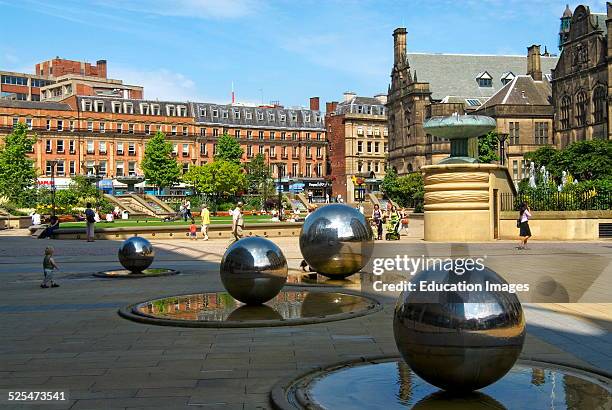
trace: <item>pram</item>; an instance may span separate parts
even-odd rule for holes
[[[400,219],[397,214],[393,213],[387,220],[385,227],[386,231],[385,240],[399,240],[400,238],[399,230],[400,226]]]

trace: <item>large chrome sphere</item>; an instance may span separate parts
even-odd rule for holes
[[[259,237],[246,237],[232,244],[226,251],[221,261],[220,268],[220,274],[224,287],[231,296],[244,303],[252,305],[265,303],[275,297],[280,291],[286,282],[288,272],[287,261],[280,248],[270,240]]]
[[[121,264],[127,270],[134,272],[141,272],[149,267],[153,262],[155,254],[151,243],[147,240],[141,237],[133,237],[124,241],[121,245],[118,251],[118,257]]]
[[[450,270],[436,269],[421,271],[410,281],[416,284],[416,290],[411,292],[405,291],[399,296],[394,315],[394,335],[397,346],[404,359],[415,373],[429,383],[445,390],[465,392],[480,389],[500,379],[511,369],[521,352],[525,336],[525,321],[521,305],[516,294],[502,291],[487,290],[487,284],[503,285],[508,283],[496,273],[487,268],[478,271],[475,267],[460,275]],[[419,289],[422,283],[446,286],[445,290],[423,291]],[[481,291],[459,289],[451,290],[450,286],[460,286],[462,284],[483,286]]]
[[[361,270],[369,260],[372,253],[374,244],[372,231],[364,215],[354,208],[341,204],[334,204],[321,207],[312,213],[304,222],[300,235],[300,249],[305,260],[314,271],[331,278],[343,278],[351,275]]]

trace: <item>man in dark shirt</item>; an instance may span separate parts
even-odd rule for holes
[[[85,214],[86,220],[86,224],[87,242],[93,242],[94,240],[95,215],[95,213],[91,208],[91,203],[87,203],[86,206]]]

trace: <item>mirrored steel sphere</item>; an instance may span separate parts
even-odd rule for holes
[[[233,243],[226,251],[221,261],[220,270],[221,279],[225,288],[230,295],[241,302],[252,305],[261,304],[267,302],[278,294],[286,282],[288,272],[287,261],[280,248],[270,240],[259,237],[248,237]]]
[[[521,352],[525,336],[525,321],[521,305],[515,293],[488,289],[487,285],[507,285],[506,281],[491,269],[468,269],[462,274],[441,268],[421,271],[410,281],[416,284],[416,290],[411,292],[405,291],[399,297],[394,314],[394,335],[397,346],[404,359],[415,373],[430,384],[449,391],[464,392],[480,389],[500,379],[511,369]],[[445,290],[424,291],[420,289],[422,283],[446,286]],[[466,290],[460,288],[462,284],[482,286],[482,290]],[[453,285],[458,288],[449,291]]]
[[[343,278],[351,275],[359,271],[366,265],[372,253],[374,244],[372,231],[364,215],[354,208],[341,204],[333,204],[321,207],[312,213],[304,222],[300,236],[300,249],[305,260],[312,269],[322,275],[332,278]]]
[[[152,264],[155,255],[151,243],[147,240],[141,237],[133,237],[124,241],[121,245],[118,251],[118,257],[121,264],[127,270],[134,272],[141,272],[146,269]]]

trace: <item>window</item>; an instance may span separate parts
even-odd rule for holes
[[[286,140],[286,132],[281,132],[281,140],[284,140],[282,141]]]
[[[287,159],[288,157],[288,151],[287,153],[288,148],[287,146],[283,146],[282,151],[282,159]]]
[[[60,176],[64,176],[65,174],[65,162],[60,160],[61,161],[57,161],[56,170],[56,175]]]
[[[322,133],[317,133],[316,139],[319,141],[322,139]]]
[[[257,120],[259,121],[263,121],[264,117],[264,116],[263,112],[257,112]]]
[[[373,131],[372,127],[368,127],[367,130],[367,135],[369,136],[373,135]]]
[[[171,125],[171,135],[177,135],[177,126],[173,125],[172,127]]]
[[[187,126],[183,126],[182,129],[182,134],[183,136],[187,136],[188,134],[188,128]]]
[[[69,123],[69,131],[73,132],[75,129],[75,122],[72,120],[70,120]]]
[[[181,105],[177,107],[178,112],[178,116],[185,117],[187,116],[187,109],[186,107]]]
[[[69,153],[74,154],[75,152],[75,142],[74,140],[70,140],[69,143]]]
[[[357,135],[364,135],[364,132],[363,127],[357,127]]]
[[[250,140],[253,138],[252,135],[252,131],[248,130],[250,131],[247,131],[247,139]]]
[[[152,103],[151,108],[152,115],[156,115],[157,116],[161,115],[161,112],[159,104],[153,104]]]
[[[535,143],[541,145],[547,144],[548,142],[548,123],[546,122],[535,122],[535,129],[534,127],[535,133]]]
[[[513,173],[513,178],[514,180],[518,180],[519,179],[518,172],[518,160],[513,160],[513,167],[512,165]]]
[[[311,140],[311,135],[308,131],[305,135],[306,135],[306,140]]]
[[[305,152],[306,158],[310,159],[311,158],[312,158],[311,152],[311,148],[308,144],[305,148]]]
[[[298,177],[298,165],[297,163],[293,163],[292,166],[292,176],[296,177],[297,175]]]
[[[132,161],[128,162],[128,176],[136,176],[136,163],[135,161]]]
[[[96,100],[94,103],[94,111],[97,112],[104,112],[104,102],[102,101]]]
[[[296,122],[297,122],[297,113],[293,112],[291,112],[291,121]]]
[[[149,124],[145,124],[145,133],[148,135],[150,135],[150,126]]]
[[[121,113],[123,112],[121,103],[117,101],[113,101],[111,104],[111,108],[113,113]]]
[[[240,130],[235,130],[235,138],[239,139],[240,137]]]
[[[182,143],[182,153],[183,157],[185,157],[189,156],[189,144],[184,143],[183,145]]]
[[[91,100],[82,100],[82,111],[92,111],[92,109],[93,105]]]
[[[367,153],[371,153],[372,151],[372,142],[368,141],[367,144]]]
[[[253,153],[252,152],[252,145],[247,145],[247,157],[252,157]]]
[[[476,99],[467,99],[465,100],[470,107],[474,107],[479,106],[481,105],[480,101]]]
[[[99,153],[102,154],[106,154],[107,149],[105,141],[99,141]]]
[[[100,162],[99,160],[99,166],[98,170],[99,174],[105,176],[107,172],[107,163],[105,160],[101,160]]]
[[[75,175],[76,171],[75,166],[75,162],[76,161],[72,160],[70,161],[69,162],[69,174],[71,175]]]
[[[140,106],[140,111],[142,115],[150,115],[150,108],[149,104],[143,103],[141,103]]]
[[[311,177],[311,172],[312,164],[308,163],[306,165],[306,175],[304,176],[308,177]]]
[[[273,113],[268,113],[268,120],[272,122],[275,121],[275,114]]]
[[[57,131],[59,132],[63,131],[63,120],[57,120]]]
[[[200,136],[206,136],[206,128],[200,128]]]
[[[167,116],[175,116],[175,109],[174,105],[166,105],[166,112]]]
[[[510,144],[514,145],[518,145],[519,143],[520,130],[519,129],[519,123],[517,122],[509,122],[509,132]]]
[[[93,132],[93,123],[92,121],[88,121],[87,124],[87,131],[89,132]]]
[[[276,156],[276,147],[274,146],[272,146],[270,147],[269,156],[275,158]]]
[[[259,131],[258,136],[259,140],[263,140],[264,138],[264,131]]]
[[[207,154],[207,144],[202,142],[200,144],[200,154],[204,156],[208,155]]]
[[[298,158],[299,156],[299,147],[293,147],[293,156],[294,158]]]
[[[218,137],[219,133],[219,129],[215,128],[213,130],[213,137]]]
[[[292,140],[298,140],[298,133],[294,133],[296,132],[292,133]]]
[[[525,159],[521,160],[521,174],[523,178],[527,177],[528,173],[527,170],[529,167],[527,160],[523,160]]]
[[[317,163],[316,168],[316,174],[319,178],[320,177],[323,175],[322,169],[322,165],[321,163]]]
[[[87,154],[93,154],[95,153],[94,142],[93,140],[88,140],[87,143]]]
[[[233,115],[234,119],[235,119],[239,120],[240,118],[240,111],[238,110],[233,110]]]
[[[131,157],[132,156],[136,155],[136,146],[135,142],[129,142],[128,145],[128,153]]]
[[[374,145],[374,151],[375,153],[379,153],[380,151],[380,142],[375,142]]]
[[[116,164],[116,176],[120,177],[124,176],[124,162],[122,161],[117,161]]]
[[[3,84],[22,85],[27,85],[28,81],[29,80],[25,77],[21,77],[5,75],[1,75],[1,81]]]
[[[322,158],[322,148],[321,146],[317,146],[316,149],[316,154],[317,158]]]
[[[46,122],[46,130],[49,131],[51,130],[51,120],[47,119]],[[19,118],[14,118],[14,122],[13,120],[14,126],[16,125],[15,119],[19,120],[17,119]]]
[[[206,108],[200,107],[199,111],[200,115],[200,116],[205,117],[206,115]]]
[[[218,116],[218,111],[217,109],[213,109],[212,112],[212,116],[214,117],[218,117],[219,115]]]
[[[279,115],[279,120],[282,122],[286,122],[286,114],[282,113],[280,114]]]
[[[246,119],[251,120],[252,118],[252,112],[247,110],[246,112],[245,110],[245,117]]]
[[[263,145],[259,145],[259,149],[258,153],[260,154],[264,154],[265,150],[265,146]]]
[[[568,96],[564,96],[561,102],[561,106],[560,121],[561,129],[567,129],[570,127],[571,107],[571,98]]]
[[[478,78],[477,80],[479,87],[492,87],[492,79],[490,78]]]
[[[183,163],[182,166],[182,173],[184,174],[188,172],[189,170],[189,163]]]
[[[124,113],[131,114],[133,114],[133,104],[130,102],[125,102],[124,105]]]
[[[311,117],[310,113],[305,113],[304,116],[304,120],[305,122],[309,122],[311,121]]]
[[[128,133],[133,134],[134,132],[134,124],[128,124]]]
[[[599,86],[594,90],[593,97],[593,108],[594,122],[597,123],[604,122],[606,118],[607,107],[606,104],[606,92],[604,86]]]
[[[64,140],[58,140],[57,139],[56,144],[57,153],[64,153]]]
[[[46,140],[46,153],[52,153],[52,141],[50,140]]]
[[[123,131],[123,124],[121,123],[117,123],[117,133],[122,133]]]
[[[357,151],[358,153],[362,153],[363,151],[363,141],[358,141],[357,144]]]
[[[123,155],[124,153],[124,143],[122,142],[117,142],[116,145],[116,154],[119,155]]]
[[[223,110],[222,113],[222,118],[227,119],[229,118],[229,114],[227,110]]]
[[[270,140],[274,140],[275,138],[275,132],[273,131],[271,131],[269,137]]]
[[[583,90],[576,95],[576,126],[582,126],[586,125],[586,121],[587,99],[586,94]]]
[[[104,122],[100,122],[99,125],[99,132],[101,133],[105,133],[105,124]]]

